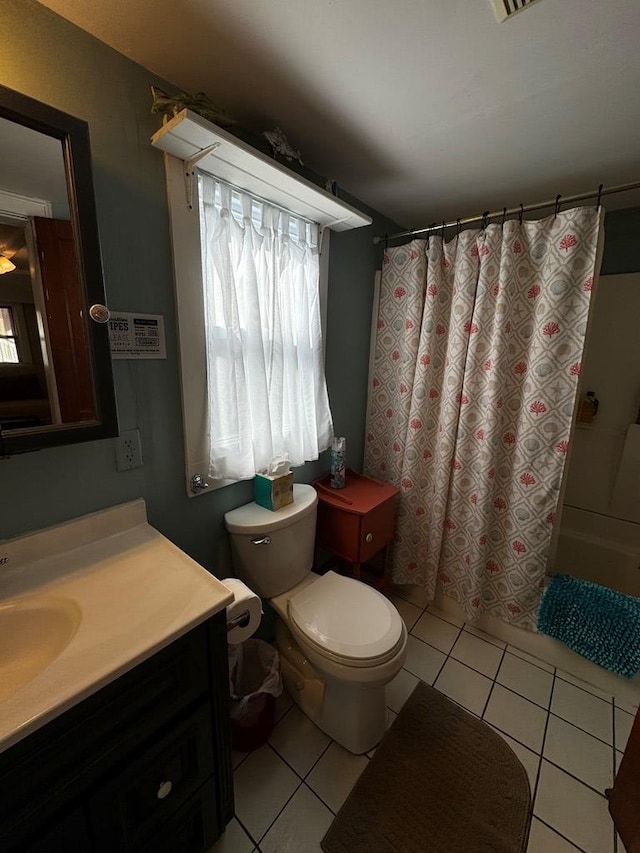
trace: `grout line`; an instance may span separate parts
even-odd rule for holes
[[[539,822],[545,825],[545,826],[571,845],[578,851],[581,853],[587,853],[573,841],[571,841],[568,837],[564,835],[551,825],[537,815],[533,815]]]
[[[582,684],[577,684],[564,678],[560,673],[557,677],[565,683],[578,689],[580,689],[592,696],[608,704],[612,704],[614,699],[613,694],[610,694],[610,698],[607,700],[592,691],[596,690],[607,695],[606,691],[602,690],[595,685],[593,685],[585,681],[574,675],[563,670],[568,675],[580,682]],[[584,683],[585,687],[580,686]]]
[[[602,790],[600,790],[576,776],[566,768],[552,761],[546,756],[541,756],[541,758],[552,766],[561,771],[582,785],[598,795],[606,801],[607,799]]]
[[[468,668],[474,672],[493,682],[498,684],[501,687],[518,696],[528,702],[545,711],[549,711],[551,699],[550,697],[549,702],[549,706],[545,706],[539,703],[534,701],[513,689],[496,680],[501,666],[504,659],[504,654],[506,654],[506,649],[503,650],[503,657],[502,657],[495,676],[493,678],[485,673],[475,668],[469,664],[454,657],[452,653],[447,654],[445,662],[443,664],[443,668],[449,658]],[[546,673],[553,677],[552,673]],[[432,686],[435,686],[435,680],[434,682]],[[493,686],[490,691],[493,692]],[[452,649],[453,652],[453,646]]]
[[[306,780],[302,783],[334,816],[338,813],[327,803],[323,799],[311,786]],[[348,797],[351,792],[349,792]]]
[[[299,780],[299,783],[292,792],[274,818],[260,837],[258,842],[258,846],[262,842],[275,823],[291,801],[297,792],[304,783],[297,773],[296,775]],[[274,750],[273,750],[276,755],[280,757],[278,753]]]
[[[602,744],[615,750],[615,746],[611,743],[596,735],[583,728],[570,720],[566,719],[556,712],[551,711],[551,705],[549,709],[550,714],[593,738]]]
[[[326,746],[308,771],[303,778],[303,781],[305,781],[315,768],[327,752],[331,746],[335,742],[333,739],[329,739],[329,743]]]
[[[491,727],[499,734],[504,735],[508,737],[530,752],[537,756],[538,758],[542,758],[542,755],[529,745],[520,740],[511,733],[507,732],[500,728],[495,723],[491,723],[487,720],[483,719],[486,724]]]
[[[425,640],[420,637],[409,632],[409,636],[416,640],[446,656],[450,655],[450,652],[446,652],[426,640]]]
[[[254,846],[257,850],[257,842],[239,817],[235,814],[233,816]]]
[[[281,754],[275,746],[268,741],[268,744],[274,752],[291,771],[292,771],[302,782],[315,766],[327,750],[333,741],[329,738],[329,743],[323,748],[319,757],[314,762],[309,770],[304,776],[297,770],[293,766],[284,755]]]
[[[502,655],[495,675],[492,681],[491,687],[484,705],[480,718],[483,719],[489,704],[495,686],[497,682],[497,676],[501,668],[504,658],[506,654],[506,646]]]
[[[501,649],[502,650],[506,649],[508,644],[504,641],[496,637],[493,638],[496,642],[485,638],[494,636],[471,623],[464,622],[463,631],[468,634],[490,645]]]
[[[292,710],[296,705],[295,701],[289,696],[291,704],[277,720],[274,726],[274,729]],[[283,694],[285,691],[283,686],[283,688]]]
[[[507,644],[506,649],[507,653],[521,661],[529,664],[550,675],[555,674],[557,668],[548,663],[547,666],[552,666],[552,671],[544,667],[529,658],[536,658],[534,656],[524,650],[519,649],[511,644]],[[527,658],[522,657],[517,653],[528,654]],[[515,652],[510,650],[515,649]],[[541,661],[545,663],[547,662]]]
[[[540,759],[538,765],[534,787],[534,791],[532,793],[532,815],[537,796],[542,766],[543,757],[549,723],[551,714],[550,710],[556,681],[556,674],[554,670],[550,695],[549,698],[549,704],[545,721],[545,725],[540,750]]]
[[[441,674],[449,659],[450,653],[445,655],[445,657],[437,673],[430,686],[435,688],[435,684]]]
[[[550,711],[551,701],[551,691],[549,697],[548,704],[544,705],[531,699],[528,697],[520,693],[513,688],[498,681],[498,685],[502,688],[513,694],[518,696],[536,707],[548,712]],[[552,690],[553,688],[553,681],[552,683]],[[547,673],[550,675],[552,673]]]
[[[243,755],[242,759],[238,762],[238,764],[233,767],[233,773],[235,774],[236,770],[243,764],[251,753],[252,752],[248,752]]]
[[[446,619],[441,617],[437,614],[429,611],[427,606],[423,611],[419,618],[422,618],[422,616],[427,615],[440,621],[445,623],[445,624],[456,628],[461,632],[464,628],[464,624],[461,626],[457,624],[453,623]]]

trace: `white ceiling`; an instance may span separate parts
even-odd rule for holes
[[[243,125],[257,132],[279,124],[309,166],[403,225],[414,226],[565,195],[640,179],[640,2],[636,0],[542,0],[500,25],[496,22],[490,0],[169,0],[40,0],[44,4],[150,70],[191,93],[201,89]],[[607,198],[607,209],[637,203],[634,196]]]

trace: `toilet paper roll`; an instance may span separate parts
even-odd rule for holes
[[[258,628],[260,624],[262,614],[261,599],[254,593],[241,581],[235,578],[226,578],[221,581],[234,594],[234,601],[226,607],[226,614],[227,622],[248,612],[249,616],[248,624],[235,627],[228,631],[227,638],[229,644],[239,644],[250,638]]]

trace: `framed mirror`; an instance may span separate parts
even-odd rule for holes
[[[93,188],[88,126],[85,122],[0,85],[0,456],[118,435],[106,312],[91,306],[102,306],[105,300]]]

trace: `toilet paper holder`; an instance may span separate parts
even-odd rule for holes
[[[246,610],[227,621],[227,632],[231,631],[234,627],[245,627],[249,624],[250,615],[248,610]]]
[[[246,627],[249,623],[250,618],[250,614],[248,610],[246,610],[227,621],[227,632],[228,632],[237,627]],[[263,611],[261,611],[261,615],[265,615]]]

